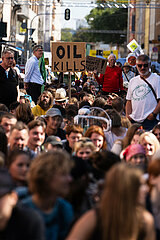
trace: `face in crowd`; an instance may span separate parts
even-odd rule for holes
[[[73,149],[75,142],[76,142],[82,138],[82,134],[80,133],[72,132],[68,135],[66,135],[66,137],[69,143],[69,147]]]
[[[17,121],[17,119],[15,118],[11,118],[3,117],[1,121],[1,124],[0,125],[4,128],[7,138],[9,138],[11,127],[15,125]]]
[[[116,59],[114,55],[110,55],[109,59],[108,57],[108,62],[110,67],[114,67],[116,62]]]
[[[102,149],[104,138],[103,140],[103,136],[101,136],[101,135],[96,133],[92,133],[91,137],[90,138],[96,147],[96,151],[100,151],[101,147]]]
[[[39,146],[41,146],[43,144],[45,137],[45,132],[43,127],[41,126],[37,126],[35,127],[29,131],[29,134],[28,145],[32,147],[30,148],[33,149],[33,150]]]
[[[34,55],[38,58],[36,59],[40,59],[43,55],[43,49],[41,48],[36,49],[33,53],[34,53]]]
[[[15,159],[11,164],[9,168],[9,171],[13,179],[18,182],[27,182],[27,172],[28,172],[31,161],[28,155],[29,154],[23,153],[19,154],[15,157]]]
[[[150,64],[148,61],[145,61],[137,60],[136,65],[138,71],[141,76],[147,76],[149,74]]]
[[[8,140],[9,144],[10,150],[19,149],[23,150],[27,145],[28,141],[28,131],[25,129],[21,130],[15,129],[14,128],[9,137],[9,142]]]
[[[14,58],[14,54],[10,52],[8,52],[2,56],[2,60],[3,66],[6,70],[7,69],[11,67],[12,67]]]

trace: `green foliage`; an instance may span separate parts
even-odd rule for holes
[[[120,9],[114,8],[111,9],[109,8],[104,9],[100,8],[96,8],[91,10],[90,14],[86,16],[86,19],[89,25],[89,30],[127,30],[127,20],[128,10],[124,8],[118,8]],[[109,33],[111,34],[101,33],[90,33],[79,31],[84,29],[78,29],[76,33],[72,35],[72,33],[68,31],[69,32],[66,32],[62,30],[62,36],[61,40],[63,41],[74,42],[96,42],[113,43],[121,44],[125,42],[126,40],[126,35]]]
[[[91,10],[90,14],[87,17],[86,15],[86,19],[89,25],[90,25],[90,29],[97,30],[126,30],[127,28],[127,9],[122,8],[120,9],[114,8],[110,9],[108,8],[104,10],[105,9],[98,8],[94,8],[96,9]],[[121,34],[117,34],[91,33],[92,41],[102,41],[105,43],[123,43],[126,38],[123,37],[122,39]]]
[[[71,29],[65,29],[68,31],[66,31],[62,29],[61,34],[61,41],[68,42],[72,42],[73,41],[72,38],[72,34],[69,30]]]
[[[77,31],[73,36],[73,42],[91,42],[92,41],[91,34],[90,33],[86,33],[79,30],[83,30],[83,28],[81,28],[78,30]]]

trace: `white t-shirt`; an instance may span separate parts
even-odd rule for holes
[[[130,115],[130,116],[133,120],[138,122],[142,122],[146,119],[149,114],[153,112],[157,104],[157,102],[152,91],[148,85],[143,79],[141,79],[139,75],[130,80],[129,84],[126,98],[127,100],[131,100],[132,108],[132,112]],[[158,74],[151,73],[151,75],[146,79],[152,86],[155,91],[158,100],[160,97],[160,76],[156,75]],[[159,121],[158,117],[157,118]]]

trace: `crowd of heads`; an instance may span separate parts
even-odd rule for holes
[[[61,197],[69,201],[75,212],[75,216],[79,218],[82,214],[93,207],[98,203],[102,227],[102,239],[118,240],[123,239],[137,239],[143,227],[138,225],[143,222],[137,211],[138,207],[145,209],[145,197],[147,193],[147,189],[142,197],[140,191],[142,184],[148,184],[151,193],[153,189],[159,187],[160,165],[160,158],[158,154],[160,150],[160,125],[156,125],[151,132],[147,132],[142,128],[140,124],[132,123],[125,117],[125,100],[124,96],[118,96],[115,94],[101,95],[97,85],[94,80],[85,75],[79,80],[77,80],[75,85],[71,90],[71,98],[69,99],[68,89],[60,84],[53,83],[46,88],[39,97],[37,104],[33,103],[29,96],[21,90],[21,94],[20,101],[10,105],[9,109],[2,104],[0,105],[0,179],[5,175],[1,170],[5,167],[6,175],[9,173],[14,184],[17,188],[21,186],[26,187],[29,195],[41,210],[45,212],[50,211],[53,207],[57,198]],[[141,70],[141,61],[147,61],[149,68],[150,60],[145,56],[141,56],[137,58],[137,65]],[[102,109],[102,111],[89,120],[90,112],[93,108]],[[85,127],[74,122],[77,116],[84,116]],[[114,55],[110,55],[108,61],[110,65],[115,64],[116,59]],[[108,118],[112,122],[109,131],[106,131],[106,126]],[[9,193],[16,189],[11,183]],[[8,54],[12,55],[12,51],[3,53],[2,58]],[[37,53],[37,48],[33,49],[38,55],[42,54],[43,49]],[[106,122],[103,121],[107,113],[107,118]],[[0,200],[6,193],[4,193],[0,196]],[[156,229],[160,230],[160,223]],[[160,188],[157,196],[160,197]],[[125,225],[125,231],[121,231]],[[2,187],[0,182],[0,193]],[[96,117],[100,118],[96,122]],[[142,183],[142,179],[147,181]],[[117,220],[120,216],[121,221]],[[119,235],[117,239],[117,231]]]

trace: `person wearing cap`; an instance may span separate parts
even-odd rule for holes
[[[128,62],[125,62],[122,68],[122,74],[123,80],[123,84],[125,88],[128,88],[128,84],[130,80],[130,79],[134,77],[134,71],[133,73],[132,68]]]
[[[145,154],[145,150],[143,146],[139,144],[132,144],[130,145],[122,152],[121,157],[123,156],[123,158],[127,163],[128,164],[138,167],[139,167],[144,171],[146,171],[147,165],[147,159]]]
[[[45,115],[48,110],[53,106],[53,96],[50,91],[43,91],[43,92],[40,96],[37,102],[37,105],[36,106],[32,108],[32,112],[34,116],[35,117],[43,115]]]
[[[41,92],[41,88],[43,84],[44,81],[40,72],[39,65],[39,60],[43,55],[43,47],[40,45],[35,45],[33,49],[33,56],[30,58],[28,60],[25,67],[25,72],[24,87],[29,95],[30,95],[35,103],[36,105],[37,103],[38,97],[40,96]]]
[[[46,141],[45,142],[42,147],[43,150],[47,152],[47,151],[52,150],[62,149],[63,147],[63,143],[62,143],[60,138],[56,136],[52,136],[54,135],[47,137]]]
[[[46,139],[49,136],[54,135],[60,137],[61,141],[62,140],[66,139],[66,135],[65,131],[61,128],[61,126],[63,119],[62,115],[59,109],[57,108],[53,108],[49,109],[46,113],[45,118],[47,124],[46,129]]]
[[[60,105],[64,108],[65,108],[67,99],[69,98],[67,97],[66,96],[66,92],[64,88],[60,88],[56,90],[55,97],[55,104]]]
[[[43,222],[41,217],[36,211],[25,206],[21,204],[18,204],[18,198],[17,194],[14,189],[15,189],[15,186],[13,182],[11,177],[7,171],[7,170],[2,168],[1,170],[0,168],[0,239],[3,240],[27,240],[31,239],[38,240],[45,240],[45,230]]]
[[[100,76],[99,78],[97,74],[95,74],[95,78],[98,83],[101,84],[102,84],[102,94],[104,95],[108,95],[109,93],[113,93],[113,92],[118,94],[119,92],[124,90],[123,86],[122,69],[119,67],[115,65],[116,61],[116,57],[114,54],[110,54],[108,57],[108,61],[109,65],[106,67],[105,74],[100,74]]]

